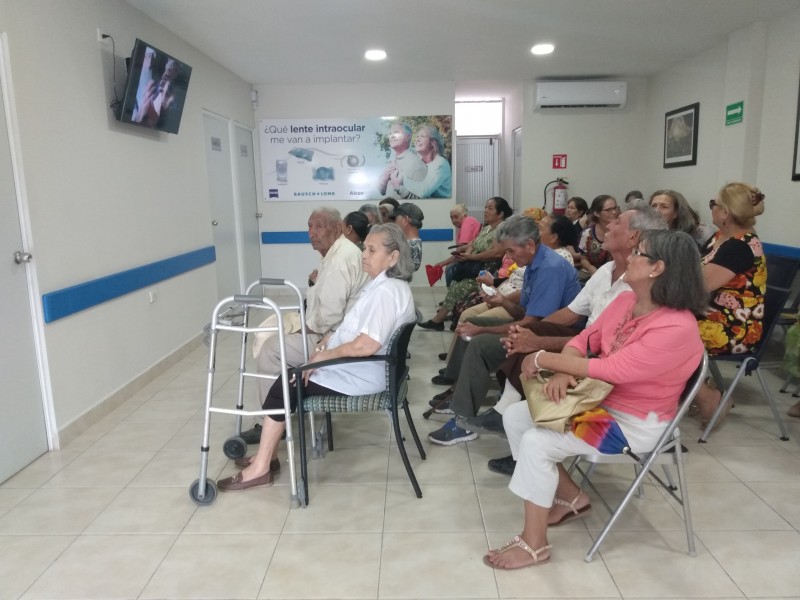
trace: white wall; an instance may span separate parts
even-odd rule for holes
[[[211,245],[210,216],[204,152],[201,109],[205,108],[254,126],[248,85],[121,0],[38,0],[30,2],[4,1],[0,4],[0,29],[7,31],[33,239],[33,248],[40,290],[44,293]],[[213,264],[157,285],[159,300],[151,305],[144,290],[44,326],[49,359],[57,423],[60,430],[202,331],[217,297]],[[168,135],[117,123],[107,105],[111,96],[111,46],[97,43],[97,27],[115,38],[118,69],[117,76],[120,92],[125,79],[124,60],[137,36],[193,66],[193,71],[179,135]]]
[[[601,194],[609,194],[621,201],[629,190],[648,188],[648,182],[643,173],[642,132],[646,122],[648,86],[643,78],[626,78],[628,85],[628,98],[626,107],[620,110],[606,109],[550,109],[545,112],[533,110],[535,99],[535,82],[526,83],[523,118],[523,142],[522,159],[524,167],[522,180],[523,208],[542,206],[544,185],[558,177],[567,177],[569,182],[569,196],[581,196],[590,204],[594,197]],[[552,169],[553,154],[567,154],[567,169]],[[552,205],[552,195],[548,200],[548,210]]]
[[[452,81],[431,83],[403,83],[372,85],[345,84],[320,86],[280,85],[257,85],[260,105],[256,112],[256,120],[272,118],[322,118],[371,117],[383,115],[416,115],[453,114],[455,93]],[[286,278],[304,287],[309,272],[318,266],[319,255],[307,245],[298,244],[262,245],[262,269],[266,277]],[[298,231],[307,229],[307,219],[313,208],[324,205],[336,208],[344,215],[359,208],[364,201],[316,201],[262,202],[264,216],[260,222],[263,231]],[[449,220],[449,210],[455,202],[439,199],[414,201],[424,211],[424,228],[447,228],[452,226]],[[423,263],[435,262],[446,256],[446,246],[453,242],[425,242],[423,250]],[[415,285],[427,285],[422,272],[415,276]],[[259,199],[264,197],[259,190]]]
[[[761,237],[767,241],[800,247],[800,235],[797,230],[800,219],[800,181],[792,181],[790,176],[794,149],[800,75],[800,10],[770,24],[768,34],[767,62],[764,77],[764,92],[761,131],[758,154],[757,183],[767,194],[765,214],[759,218],[758,229]]]
[[[798,246],[797,223],[800,219],[800,182],[791,182],[791,173],[800,71],[800,9],[773,22],[755,24],[733,33],[725,43],[650,78],[649,88],[646,171],[653,185],[648,189],[671,188],[682,191],[704,220],[709,221],[707,202],[725,182],[743,180],[761,187],[767,196],[766,212],[758,219],[757,231],[764,242]],[[698,160],[696,166],[662,169],[664,112],[700,101],[700,119]],[[744,100],[744,123],[725,127],[725,106]]]

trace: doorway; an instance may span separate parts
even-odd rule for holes
[[[458,171],[458,190],[457,197],[458,203],[466,205],[469,215],[475,217],[479,222],[483,222],[483,211],[487,198],[500,195],[499,158],[499,137],[466,137],[458,136],[457,141],[456,167]]]
[[[218,299],[244,292],[249,284],[261,277],[259,219],[255,181],[255,164],[253,156],[253,139],[252,130],[234,124],[226,117],[204,112],[204,139],[211,212],[211,225],[216,254],[216,267]]]
[[[12,154],[12,141],[9,131],[13,122],[9,108],[10,100],[6,39],[3,34],[0,38],[0,144],[0,290],[0,327],[3,333],[0,345],[0,459],[0,482],[9,478],[48,450],[48,437],[44,406],[44,397],[36,345],[33,306],[32,302],[37,295],[31,292],[33,277],[32,255],[26,251],[27,244],[25,239],[17,175]]]

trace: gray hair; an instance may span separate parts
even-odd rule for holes
[[[651,290],[651,300],[658,305],[680,310],[689,310],[696,314],[702,314],[708,304],[708,295],[704,286],[699,252],[696,242],[687,233],[676,230],[649,230],[643,232],[641,242],[651,262],[662,261],[665,266],[663,273],[654,280]]]
[[[659,213],[654,209],[648,205],[634,206],[629,208],[624,211],[634,213],[629,217],[628,225],[628,229],[642,232],[650,230],[667,230],[669,227]]]
[[[412,129],[410,125],[404,122],[397,122],[392,125],[393,126],[397,126],[401,127],[405,135],[406,135],[410,138],[412,135]]]
[[[456,213],[460,215],[466,215],[468,212],[467,207],[463,204],[456,204],[450,209],[450,213]]]
[[[397,250],[399,254],[398,260],[396,264],[386,270],[387,277],[400,279],[409,282],[412,278],[415,269],[411,254],[410,248],[403,232],[396,224],[390,223],[384,224],[375,224],[370,230],[369,235],[381,235],[381,240],[388,253]]]
[[[430,138],[435,145],[437,150],[437,154],[444,156],[444,152],[445,146],[444,140],[438,128],[428,123],[422,125],[418,128],[417,132],[424,130],[428,133]]]
[[[680,193],[676,191],[668,189],[655,191],[650,197],[650,203],[657,195],[664,195],[670,198],[676,211],[676,216],[674,222],[674,226],[672,223],[668,224],[670,228],[679,230],[690,234],[696,229],[699,220],[696,213],[692,210],[684,196]]]
[[[494,239],[498,242],[508,241],[519,246],[523,246],[529,241],[533,241],[537,246],[540,242],[540,235],[537,223],[534,219],[525,215],[515,215],[504,220],[498,228]]]
[[[375,205],[371,204],[365,204],[360,207],[360,212],[373,216],[375,224],[379,224],[382,223],[382,216],[379,209]]]
[[[318,207],[312,211],[311,216],[320,215],[324,217],[332,224],[337,224],[342,221],[340,212],[336,209],[329,207]]]

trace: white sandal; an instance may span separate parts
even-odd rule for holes
[[[520,536],[515,536],[513,539],[501,547],[490,551],[500,555],[513,548],[520,548],[528,553],[533,559],[533,563],[516,567],[503,567],[495,565],[489,561],[489,554],[485,555],[483,559],[485,564],[491,568],[505,570],[510,570],[529,567],[548,561],[550,558],[549,554],[544,558],[539,559],[539,554],[553,547],[548,544],[534,551]]]
[[[554,498],[553,504],[567,507],[571,509],[572,513],[566,513],[557,521],[553,523],[548,523],[548,527],[553,527],[562,525],[574,519],[585,516],[591,511],[591,505],[590,503],[579,509],[576,508],[575,504],[581,496],[582,492],[580,490],[578,494],[570,503],[557,497]]]

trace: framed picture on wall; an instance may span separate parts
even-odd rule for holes
[[[794,155],[792,175],[792,180],[796,181],[800,181],[800,88],[798,94],[798,105],[796,119],[795,134]]]
[[[699,103],[693,104],[665,113],[664,146],[664,157],[663,168],[669,168],[696,165],[697,159],[699,112]]]

